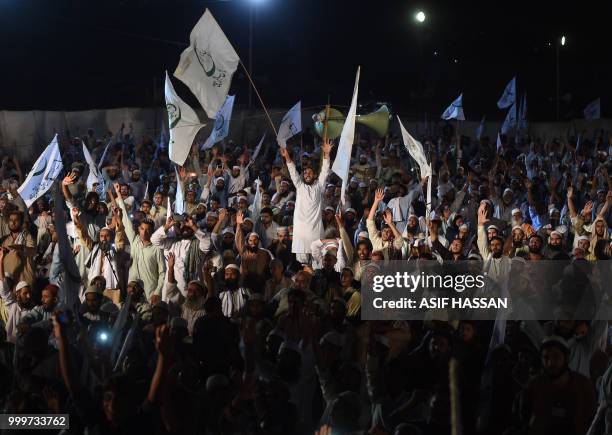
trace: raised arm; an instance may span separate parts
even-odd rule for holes
[[[337,213],[335,216],[339,231],[342,242],[342,248],[343,248],[349,263],[349,265],[352,264],[354,257],[354,248],[350,240],[350,238],[345,228],[342,218],[341,214]]]
[[[403,243],[403,239],[401,234],[398,230],[393,221],[393,213],[389,210],[385,210],[383,214],[383,218],[388,227],[390,228],[394,236],[394,245],[395,249],[401,249]]]
[[[243,233],[241,226],[244,221],[244,213],[240,210],[236,215],[236,227],[235,242],[239,253],[242,254],[245,248],[245,243]]]
[[[575,218],[577,215],[577,211],[574,204],[573,200],[574,196],[573,186],[569,186],[567,190],[567,203],[569,211],[570,217],[571,218]]]
[[[482,257],[486,260],[490,253],[486,231],[484,226],[488,220],[486,216],[486,207],[484,203],[479,205],[478,214],[478,227],[477,231],[478,235],[477,244]]]
[[[597,216],[597,218],[604,219],[609,209],[610,205],[612,201],[612,191],[608,190],[606,197],[606,200],[603,205]]]
[[[333,145],[332,141],[328,139],[322,146],[323,158],[321,169],[318,179],[319,186],[323,189],[325,185],[326,180],[329,174],[330,164],[330,157],[331,149]]]
[[[286,163],[289,174],[293,184],[297,187],[302,184],[301,178],[297,171],[294,163],[291,158],[287,149],[282,147],[278,149],[280,154],[283,157]]]
[[[121,215],[122,223],[124,227],[128,240],[132,245],[137,236],[136,232],[134,230],[132,223],[129,218],[129,215],[119,191],[120,187],[119,183],[114,183],[113,186],[115,190],[116,196],[116,202],[121,210]]]
[[[75,232],[78,238],[81,242],[88,250],[88,251],[92,251],[94,244],[93,239],[89,236],[89,232],[84,229],[80,220],[79,215],[79,210],[76,208],[72,208],[71,211],[72,215],[72,219],[75,227]]]

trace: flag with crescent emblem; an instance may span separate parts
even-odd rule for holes
[[[180,57],[180,61],[173,75],[187,85],[196,97],[206,112],[208,117],[213,119],[225,101],[231,82],[232,76],[236,70],[240,59],[220,27],[208,9],[204,13],[190,34],[190,46],[184,50]]]
[[[203,150],[211,148],[216,143],[227,137],[229,133],[229,128],[234,102],[235,96],[227,96],[226,100],[224,104],[216,115],[214,125],[211,133],[206,142],[202,145],[200,149]]]
[[[36,200],[47,192],[61,172],[63,168],[63,163],[58,144],[58,137],[56,133],[53,139],[36,161],[22,185],[18,188],[18,192],[24,201],[27,207],[30,207]]]
[[[464,122],[465,118],[462,103],[462,94],[460,94],[451,104],[444,112],[441,117],[441,118],[445,120],[456,119]]]
[[[166,107],[169,121],[170,139],[168,148],[170,160],[181,166],[184,164],[188,156],[195,137],[198,132],[206,124],[201,124],[197,115],[194,110],[181,99],[176,93],[167,72],[166,73],[165,91]]]
[[[281,147],[286,148],[286,142],[292,137],[301,132],[302,128],[301,121],[301,101],[298,101],[285,115],[282,120],[278,131],[277,140]]]

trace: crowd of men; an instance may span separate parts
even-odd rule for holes
[[[0,397],[4,414],[70,414],[70,434],[401,434],[469,434],[585,434],[591,425],[603,434],[612,428],[612,380],[608,354],[608,321],[579,317],[575,302],[585,295],[548,295],[531,285],[525,298],[533,304],[551,306],[555,317],[539,321],[510,318],[495,322],[474,320],[366,321],[361,319],[362,278],[369,265],[395,261],[469,262],[495,282],[505,279],[516,263],[523,268],[541,260],[559,261],[559,274],[569,268],[580,274],[590,265],[605,265],[611,254],[612,202],[612,139],[599,132],[588,136],[549,139],[502,137],[502,144],[456,135],[450,125],[439,134],[420,138],[433,167],[432,177],[423,177],[398,137],[356,136],[345,204],[341,204],[342,181],[330,171],[337,149],[307,132],[286,149],[269,142],[253,162],[253,146],[227,142],[201,152],[196,145],[185,165],[176,171],[165,150],[149,138],[126,133],[108,142],[94,133],[60,143],[65,171],[49,191],[28,208],[17,191],[27,172],[15,158],[5,157],[1,163],[0,230]],[[83,142],[100,165],[104,182],[87,183],[89,170],[82,155]],[[599,307],[608,306],[606,285],[589,291]],[[432,183],[432,213],[426,213],[427,183]],[[490,347],[492,335],[502,322],[503,337]],[[74,263],[59,252],[68,244]],[[184,214],[175,200],[182,191]]]

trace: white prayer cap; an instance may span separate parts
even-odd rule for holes
[[[15,291],[19,291],[24,288],[26,287],[30,287],[30,286],[27,282],[23,281],[20,281],[15,288]]]
[[[361,231],[360,233],[359,231],[358,237],[363,237],[367,239],[368,237],[369,239],[369,235],[367,231]]]
[[[239,271],[239,267],[235,264],[233,263],[231,263],[226,266],[225,265],[225,270],[232,269]]]
[[[288,186],[291,184],[286,180],[282,180],[280,183],[281,185],[284,184]]]
[[[222,177],[217,177],[214,179],[214,183],[216,184],[220,181],[226,182],[224,181],[226,180]]]
[[[333,188],[337,187],[332,183],[328,183],[326,186],[326,188],[335,187]]]
[[[467,225],[468,224],[463,224],[459,226],[459,230],[466,229],[464,230],[468,230],[469,229]]]
[[[326,211],[335,212],[335,209],[333,207],[329,206],[326,206],[324,210]]]
[[[359,183],[359,179],[355,176],[353,176],[350,180],[351,184],[352,182]]]
[[[281,234],[288,233],[288,228],[286,227],[278,227],[277,230],[277,234]]]
[[[235,233],[231,227],[227,227],[222,230],[222,235],[228,234],[235,235]]]
[[[518,208],[514,208],[513,210],[512,208],[511,214],[513,215],[519,213],[521,213],[521,210]]]
[[[514,193],[512,189],[511,188],[507,188],[503,191],[503,195],[509,194],[513,194]]]
[[[499,228],[497,226],[493,225],[489,225],[487,229],[487,231],[493,229],[499,231]]]
[[[250,232],[247,237],[247,239],[251,237],[252,236],[254,236],[258,238],[256,239],[260,239],[260,237],[258,233],[254,232]]]
[[[338,243],[334,241],[329,241],[325,243],[322,245],[323,249],[338,249]]]
[[[206,218],[211,217],[219,218],[217,217],[219,217],[217,212],[211,211],[210,211],[206,213]]]
[[[347,213],[351,212],[355,214],[356,214],[356,212],[354,208],[347,208],[345,211],[345,213]]]
[[[549,211],[549,215],[552,215],[554,213],[560,213],[560,211],[556,208],[551,208]]]
[[[325,334],[324,334],[319,343],[321,347],[325,344],[330,344],[339,348],[342,348],[344,343],[344,338],[341,334],[336,331],[331,331]]]
[[[361,153],[363,154],[360,154],[360,158],[367,158],[367,155],[365,153]]]
[[[336,258],[337,258],[337,250],[333,249],[327,249],[323,250],[323,256],[330,255]]]
[[[589,237],[585,235],[582,235],[577,238],[577,241],[586,240],[590,242],[590,238]]]
[[[418,218],[418,216],[416,214],[412,213],[408,215],[408,219],[412,217],[416,218],[417,220]]]
[[[551,237],[554,234],[559,235],[557,236],[562,237],[562,233],[556,230],[553,230],[550,234]]]
[[[239,202],[244,200],[244,201],[248,202],[248,197],[244,196],[245,195],[240,195],[238,198],[238,200]]]
[[[234,165],[232,168],[232,170],[240,170],[241,168],[240,166]]]
[[[523,231],[522,227],[517,225],[518,226],[514,226],[512,229],[512,231],[516,230],[517,229]]]
[[[359,188],[367,188],[367,184],[364,182],[360,182],[359,184]]]

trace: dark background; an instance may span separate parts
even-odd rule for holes
[[[435,118],[462,91],[467,120],[479,120],[484,113],[489,120],[503,119],[505,113],[494,106],[507,82],[517,73],[519,92],[527,91],[530,120],[550,120],[555,119],[556,47],[562,34],[567,36],[567,46],[560,47],[561,119],[580,117],[585,104],[601,96],[603,116],[612,93],[610,88],[612,32],[605,3],[560,2],[436,1],[260,0],[256,7],[254,26],[254,78],[268,107],[290,107],[300,98],[304,107],[325,104],[329,95],[333,104],[349,105],[357,64],[362,66],[359,103],[388,101],[395,112],[417,119],[428,113]],[[241,57],[248,66],[249,0],[0,0],[0,55],[2,59],[0,109],[53,109],[60,110],[163,105],[163,70],[174,71],[191,29],[208,6]],[[239,69],[234,77],[231,93],[237,93],[237,108],[247,104],[248,81]],[[193,105],[195,100],[178,80],[173,81],[178,93]],[[427,13],[427,21],[420,25],[412,18],[420,8]]]

